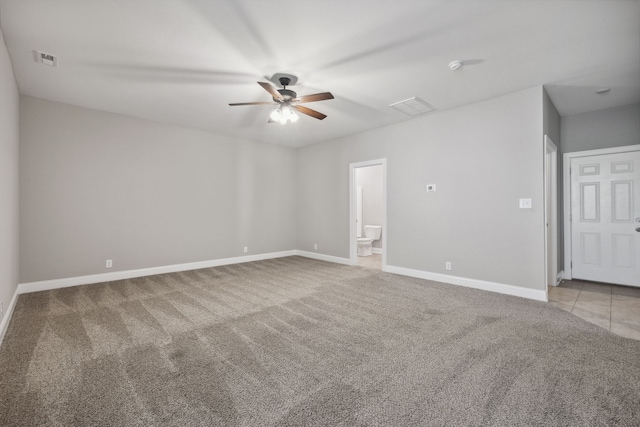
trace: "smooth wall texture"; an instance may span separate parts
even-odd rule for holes
[[[562,148],[564,153],[640,144],[640,104],[633,105],[562,117],[561,122]]]
[[[355,169],[355,176],[356,186],[363,187],[363,199],[362,204],[363,212],[363,225],[382,225],[384,216],[383,209],[383,165],[374,165]],[[372,243],[374,248],[382,248],[382,237]],[[364,228],[363,230],[363,238],[364,236]]]
[[[5,44],[4,37],[0,28],[0,299],[3,303],[3,311],[0,322],[3,320],[18,284],[18,278],[19,260],[18,256],[19,246],[19,147],[19,94],[10,58]]]
[[[144,268],[295,249],[295,196],[296,155],[294,149],[233,139],[204,132],[23,96],[21,102],[20,190],[21,194],[20,255],[20,283],[124,270]],[[113,259],[113,269],[105,269],[106,259]],[[246,255],[242,250],[246,245],[250,249]]]
[[[543,93],[543,131],[553,142],[557,148],[557,183],[558,183],[556,204],[557,206],[557,240],[558,244],[557,261],[558,271],[562,270],[564,262],[564,236],[563,231],[564,227],[563,214],[563,188],[562,184],[563,180],[562,146],[561,123],[561,118],[558,111],[545,90]]]
[[[429,115],[399,124],[328,142],[298,149],[298,249],[311,251],[315,242],[319,243],[318,252],[349,259],[349,163],[387,158],[387,265],[544,290],[543,134],[543,88],[537,87],[456,109]],[[532,198],[533,209],[519,209],[518,198]],[[425,184],[437,184],[437,193],[426,193]],[[452,271],[445,271],[445,261],[452,261]]]

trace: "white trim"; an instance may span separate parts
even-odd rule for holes
[[[557,277],[558,265],[558,240],[557,199],[557,147],[547,135],[544,135],[543,154],[543,165],[544,174],[543,184],[544,222],[544,253],[545,275],[545,285],[549,285],[548,281],[550,274],[554,279]],[[552,232],[551,242],[548,241],[549,227]],[[549,207],[547,205],[549,199],[551,211],[550,219],[548,216]],[[548,262],[549,257],[552,261],[550,266]],[[548,292],[548,286],[545,286],[545,292]],[[550,189],[549,194],[546,193],[548,188]],[[557,282],[551,284],[557,286]],[[550,171],[546,171],[548,166]],[[548,172],[550,172],[550,177],[548,176]],[[549,183],[548,178],[551,178]]]
[[[572,280],[572,270],[571,265],[572,257],[571,248],[572,248],[570,215],[571,213],[571,186],[570,165],[573,158],[613,154],[628,152],[640,151],[640,144],[626,146],[566,153],[563,154],[563,198],[564,220],[564,229],[563,233],[564,241],[564,280]]]
[[[352,163],[349,166],[349,249],[350,247],[349,255],[350,265],[357,265],[357,230],[355,226],[356,220],[356,212],[357,208],[356,203],[355,169],[362,167],[381,165],[383,169],[382,197],[383,203],[382,224],[382,270],[384,271],[387,261],[387,169],[387,161],[385,157],[381,159]]]
[[[492,282],[475,279],[453,276],[436,273],[393,266],[387,266],[384,271],[395,274],[440,282],[460,286],[472,288],[515,296],[541,301],[548,301],[546,290],[540,290],[511,285]]]
[[[309,258],[330,262],[347,265],[354,265],[349,258],[345,258],[339,257],[323,254],[305,251],[297,250],[296,255]]]
[[[372,249],[372,253],[377,254],[383,254],[383,249],[381,248],[377,248],[373,247]]]
[[[587,150],[583,151],[575,152],[564,153],[565,158],[596,156],[602,155],[622,153],[629,152],[640,151],[640,143],[635,145],[629,145],[625,146],[615,147],[600,149]]]
[[[18,285],[17,294],[56,289],[74,286],[106,282],[110,281],[127,279],[158,274],[169,273],[228,265],[247,262],[298,255],[298,251],[294,250],[286,251],[237,257],[163,266],[98,274],[24,283]]]
[[[556,286],[558,286],[564,279],[564,271],[559,271],[557,275]]]
[[[15,307],[18,295],[26,293],[56,289],[74,286],[92,284],[158,274],[177,272],[205,268],[291,256],[300,256],[330,262],[346,265],[355,265],[351,259],[299,250],[287,251],[229,258],[148,268],[49,280],[19,284],[0,324],[0,346],[3,339]],[[396,274],[489,291],[543,301],[547,301],[546,291],[524,288],[516,286],[422,271],[393,266],[383,265],[383,271]],[[564,272],[559,272],[558,277],[562,276]]]
[[[0,345],[1,347],[6,332],[12,316],[17,300],[19,294],[17,288],[8,306],[0,323]]]

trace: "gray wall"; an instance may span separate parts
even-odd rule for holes
[[[232,139],[199,131],[22,96],[20,113],[21,133],[20,162],[20,282],[25,282],[242,256],[244,245],[249,247],[249,255],[295,249],[295,204],[296,152],[290,148]],[[105,270],[105,259],[113,259],[114,268]]]
[[[355,169],[355,174],[356,186],[363,187],[363,225],[383,225],[383,169],[382,165],[377,165],[373,166],[363,167]],[[372,243],[374,248],[382,248],[382,237]],[[363,238],[364,236],[364,228],[363,230]]]
[[[562,144],[564,153],[629,145],[640,144],[640,104],[626,106],[569,116],[561,117],[561,126]]]
[[[311,251],[315,242],[319,243],[319,252],[349,259],[349,163],[387,158],[387,261],[389,265],[538,289],[545,288],[544,256],[543,163],[543,89],[537,87],[452,110],[437,113],[394,125],[324,143],[298,149],[298,249]],[[518,209],[518,198],[532,198],[533,209]],[[425,184],[437,184],[437,193],[426,193]],[[453,262],[453,271],[444,271],[445,261]]]
[[[19,262],[18,255],[19,237],[18,239],[19,219],[18,211],[19,203],[18,169],[19,159],[19,95],[9,55],[5,45],[3,33],[0,28],[0,299],[3,303],[3,314],[0,318],[0,322],[7,313],[8,306],[18,285],[18,268]]]

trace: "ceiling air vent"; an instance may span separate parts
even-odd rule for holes
[[[48,66],[55,67],[56,67],[58,61],[56,56],[44,52],[38,51],[33,51],[34,59],[35,62],[41,63]]]
[[[423,100],[417,97],[413,97],[408,99],[391,104],[388,106],[395,108],[408,115],[412,116],[416,116],[422,114],[428,113],[436,110],[436,108],[430,105]]]

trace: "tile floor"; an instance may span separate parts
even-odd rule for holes
[[[363,267],[372,268],[380,270],[382,269],[382,254],[371,254],[373,255],[362,257],[358,256],[358,265]]]
[[[558,287],[549,287],[549,303],[621,336],[633,339],[640,340],[640,288],[629,287],[595,282],[573,280],[571,281],[563,281]],[[382,266],[382,255],[374,254],[366,257],[358,257],[358,265],[363,267],[381,270]]]
[[[631,287],[576,280],[564,281],[557,287],[549,287],[549,303],[570,312],[575,315],[624,337],[640,340],[640,288]]]

